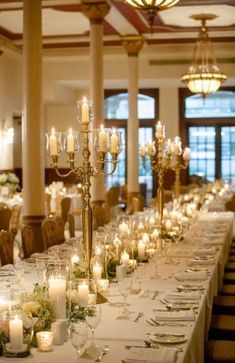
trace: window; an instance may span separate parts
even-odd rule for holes
[[[235,91],[231,89],[218,91],[214,94],[208,96],[204,99],[199,95],[191,95],[185,90],[180,90],[181,108],[181,126],[182,138],[185,144],[188,144],[191,149],[191,156],[189,168],[189,175],[198,175],[211,182],[217,178],[223,178],[227,180],[232,180],[235,176],[235,170],[234,166],[235,160]]]
[[[127,125],[129,113],[128,102],[128,93],[125,91],[115,90],[105,91],[105,121],[106,127],[115,127],[122,132],[123,146],[123,150],[119,158],[120,161],[116,171],[113,175],[106,177],[106,187],[109,188],[113,185],[117,184],[122,185],[126,183],[127,169],[127,154],[126,150],[127,134]],[[138,134],[139,140],[139,145],[145,143],[153,138],[155,125],[157,118],[157,107],[158,95],[157,90],[140,90],[138,97],[138,117],[140,121]],[[155,178],[152,174],[150,163],[147,163],[146,169],[142,165],[141,160],[139,160],[139,183],[146,185],[148,195],[152,193],[155,182]]]

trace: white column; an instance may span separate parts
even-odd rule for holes
[[[91,98],[93,102],[94,117],[93,126],[95,128],[99,128],[101,124],[104,124],[104,97],[103,74],[103,20],[109,11],[110,7],[105,1],[99,3],[87,1],[84,0],[82,10],[84,14],[90,21],[90,80],[91,84],[90,89]],[[98,177],[92,178],[91,187],[91,197],[94,202],[105,200],[105,193],[104,176],[100,175]],[[95,152],[92,152],[91,158],[93,166],[96,158]]]
[[[179,88],[171,86],[173,87],[160,87],[159,94],[159,105],[160,115],[159,119],[163,122],[166,128],[167,138],[173,138],[177,135],[179,135],[179,100],[178,89]],[[170,108],[169,105],[169,99],[170,101]]]
[[[144,43],[144,38],[140,36],[124,36],[123,39],[123,45],[128,55],[128,85],[129,107],[129,115],[127,131],[128,135],[127,146],[127,186],[128,194],[130,195],[139,194],[138,168],[138,162],[139,158],[138,153],[138,131],[139,125],[137,104],[138,100],[138,55]]]
[[[41,0],[24,0],[24,22],[23,45],[23,137],[23,156],[23,189],[24,211],[24,218],[32,225],[39,224],[44,214],[44,154],[42,110],[42,37]],[[37,249],[42,249],[44,246],[37,246]]]

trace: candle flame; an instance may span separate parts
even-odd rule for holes
[[[55,133],[55,128],[53,126],[51,131],[52,135],[56,134]]]
[[[69,134],[72,135],[72,128],[69,128]]]
[[[83,98],[83,103],[87,103],[87,100],[85,96]]]

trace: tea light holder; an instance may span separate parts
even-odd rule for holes
[[[107,291],[109,287],[109,280],[107,279],[99,279],[97,282],[98,291],[101,292],[107,292]]]
[[[44,331],[36,333],[37,344],[39,351],[44,352],[48,352],[53,350],[53,340],[54,336],[53,332],[49,331]]]

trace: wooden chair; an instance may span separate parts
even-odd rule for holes
[[[14,237],[16,236],[19,229],[20,221],[21,206],[19,205],[14,205],[12,208],[12,212],[9,224],[9,231],[12,233]]]
[[[57,236],[58,234],[57,225],[54,219],[47,219],[43,221],[42,226],[42,232],[44,243],[44,245],[46,249],[57,244]]]
[[[225,204],[225,209],[226,211],[230,211],[235,212],[235,200],[232,199],[232,200],[227,201]]]
[[[6,231],[1,231],[0,234],[0,252],[1,266],[3,266],[9,264],[13,264],[14,259],[13,256],[14,239],[12,234],[10,232]]]
[[[107,203],[110,207],[118,205],[119,203],[120,187],[118,186],[112,186],[108,191],[106,195],[106,199]]]
[[[102,205],[97,205],[93,207],[93,218],[94,226],[93,224],[94,229],[98,229],[97,228],[106,224],[110,222],[110,211],[109,206],[105,203]]]
[[[45,193],[45,212],[46,216],[49,216],[51,212],[51,208],[50,204],[51,200],[51,194],[47,193]]]
[[[143,211],[144,205],[144,198],[140,195],[138,196],[136,196],[132,197],[131,205],[132,207],[133,213],[140,211]]]
[[[76,237],[75,236],[75,219],[73,214],[68,214],[67,219],[67,220],[69,227],[69,232],[70,238]]]
[[[0,230],[4,230],[7,231],[9,230],[9,226],[12,213],[11,211],[5,203],[0,203]]]
[[[21,230],[22,241],[23,257],[25,258],[29,258],[34,251],[33,250],[33,230],[31,226],[27,225],[23,225],[22,229]]]
[[[71,198],[67,197],[64,197],[61,201],[61,215],[64,220],[64,223],[66,223],[68,215],[70,210],[71,204]]]
[[[55,218],[56,228],[56,239],[57,243],[55,244],[60,244],[64,243],[65,239],[64,235],[65,227],[65,222],[63,218],[61,217],[57,217]]]
[[[234,363],[235,361],[235,341],[215,340],[210,340],[207,342],[206,353],[206,357],[205,362],[208,363]]]

